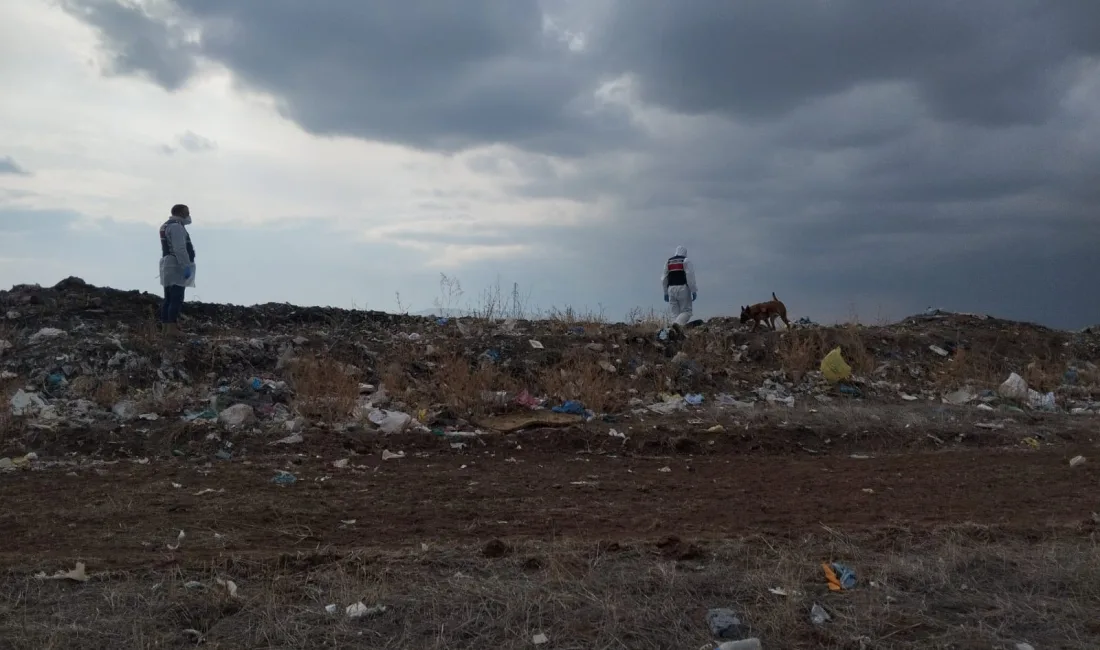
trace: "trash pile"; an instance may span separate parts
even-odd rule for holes
[[[574,426],[617,419],[695,421],[698,413],[742,413],[754,410],[809,408],[854,400],[895,405],[909,403],[1003,411],[1100,415],[1100,333],[1058,331],[986,317],[933,311],[887,327],[825,327],[806,320],[790,331],[752,333],[733,318],[710,319],[670,337],[670,330],[640,324],[435,318],[277,304],[248,307],[187,302],[180,339],[169,341],[158,335],[154,316],[160,300],[151,294],[95,287],[72,277],[51,288],[22,285],[0,293],[0,386],[7,417],[27,431],[47,431],[93,438],[124,429],[149,434],[159,428],[188,426],[188,438],[219,445],[219,457],[232,459],[243,436],[251,446],[279,449],[299,444],[315,429],[388,435],[421,434],[471,440],[488,432]]]

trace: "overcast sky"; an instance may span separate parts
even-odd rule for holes
[[[517,283],[533,305],[602,309],[616,319],[635,306],[663,308],[659,280],[663,261],[682,243],[699,269],[699,316],[731,314],[776,292],[795,318],[874,322],[937,307],[1078,327],[1100,322],[1100,6],[1098,0],[461,0],[127,0],[21,0],[0,5],[0,284],[50,283],[73,274],[97,284],[159,292],[157,228],[177,201],[190,205],[200,273],[192,298],[248,304],[271,301],[387,309],[433,307],[440,273],[459,278],[471,303],[492,282]]]

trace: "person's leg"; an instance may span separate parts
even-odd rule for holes
[[[181,286],[173,286],[169,287],[169,294],[170,298],[168,302],[168,310],[166,316],[166,322],[173,324],[177,324],[184,298],[185,288]]]
[[[670,304],[672,308],[674,323],[682,327],[690,320],[692,313],[691,297],[687,285],[669,287],[669,292]]]
[[[171,302],[171,296],[170,287],[164,287],[164,294],[162,304],[159,311],[159,320],[162,325],[168,322],[169,309]]]

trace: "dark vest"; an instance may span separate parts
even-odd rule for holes
[[[671,258],[667,262],[668,282],[669,286],[681,286],[687,284],[687,277],[685,269],[685,257],[676,256]]]
[[[160,240],[162,249],[162,258],[173,254],[168,239],[166,231],[167,226],[171,224],[175,220],[169,220],[162,225],[159,231]],[[185,229],[186,239],[186,247],[189,258],[189,263],[195,262],[195,252],[189,235]]]

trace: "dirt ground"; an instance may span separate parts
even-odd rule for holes
[[[1046,639],[1049,647],[1086,648],[1100,631],[1100,559],[1095,542],[1100,466],[1088,462],[1072,468],[1067,460],[1095,448],[1085,439],[1033,449],[957,446],[938,451],[780,455],[765,453],[627,453],[551,447],[543,442],[453,449],[443,441],[383,462],[379,453],[357,455],[338,445],[221,461],[198,456],[119,459],[2,473],[0,567],[5,571],[0,647],[210,647],[529,647],[538,629],[556,629],[556,648],[625,648],[701,647],[709,636],[702,615],[707,607],[737,604],[769,647],[904,648],[989,648],[1012,639]],[[848,600],[824,589],[819,562],[837,557],[857,565],[864,581]],[[367,624],[324,614],[325,600],[339,602],[339,609],[367,597],[399,609]],[[79,560],[94,578],[86,583],[35,580],[33,574],[71,568]],[[836,618],[825,628],[808,622],[810,601],[823,602]],[[766,589],[785,583],[798,585],[802,597],[777,603]],[[248,596],[227,599],[211,578],[233,577]],[[271,482],[279,469],[292,472],[298,480],[286,486]],[[988,608],[977,619],[957,609]],[[893,591],[878,593],[868,584],[892,584]],[[1043,593],[1044,608],[1033,610],[1037,590]],[[140,624],[125,609],[143,612]],[[117,610],[114,624],[103,608]],[[744,571],[760,584],[744,583]]]
[[[209,561],[224,552],[255,557],[325,547],[337,552],[366,547],[400,548],[429,543],[522,539],[653,540],[666,536],[713,539],[762,533],[793,536],[822,524],[850,532],[887,527],[930,528],[949,522],[971,522],[1021,530],[1081,523],[1100,507],[1089,486],[1100,485],[1100,465],[1068,466],[1068,451],[960,450],[937,453],[813,459],[768,456],[632,457],[513,452],[416,454],[394,460],[357,456],[343,469],[332,467],[332,459],[307,458],[290,464],[284,458],[196,465],[187,461],[121,462],[73,471],[23,472],[2,476],[5,506],[0,517],[5,543],[0,559],[5,567],[36,566],[46,559],[76,558],[100,568],[133,568]],[[286,487],[271,482],[278,469],[292,470],[298,481]],[[188,537],[178,552],[166,550],[182,529]]]

